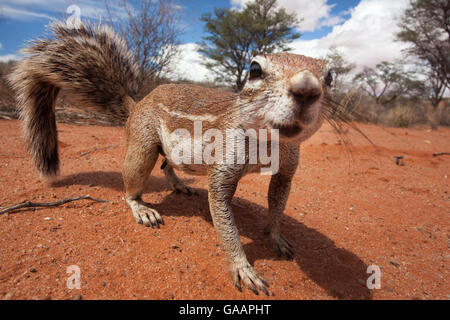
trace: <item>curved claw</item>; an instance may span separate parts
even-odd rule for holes
[[[259,290],[263,292],[269,297],[269,293],[267,289],[269,286],[266,280],[259,275],[253,268],[250,264],[241,267],[237,267],[232,270],[232,279],[234,284],[241,293],[242,291],[241,282],[248,289],[252,291],[257,295],[259,295]]]
[[[281,235],[280,235],[276,237],[272,237],[272,243],[275,253],[280,257],[284,255],[285,256],[290,260],[293,260],[294,254],[293,247],[291,243],[285,238]]]
[[[146,225],[145,226],[154,228],[155,227],[160,228],[160,225],[164,225],[164,221],[158,212],[154,209],[150,208],[146,205],[144,205],[142,201],[131,200],[129,203],[131,207],[133,215],[137,223]]]

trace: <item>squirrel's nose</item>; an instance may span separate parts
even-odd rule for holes
[[[321,95],[322,91],[322,87],[318,79],[313,73],[308,70],[305,70],[298,73],[291,77],[290,81],[289,86],[290,91],[295,95],[299,97],[306,98],[312,98],[317,97],[317,98]]]

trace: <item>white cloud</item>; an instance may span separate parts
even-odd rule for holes
[[[11,7],[6,5],[2,5],[0,9],[0,12],[1,16],[24,21],[36,19],[52,19],[52,17],[46,14],[31,11],[24,9]]]
[[[173,80],[188,80],[200,82],[205,81],[214,81],[214,76],[211,71],[206,68],[202,63],[205,59],[198,51],[198,45],[194,43],[188,43],[179,45],[179,53],[169,66],[170,71],[166,73],[165,77],[166,76]]]
[[[0,55],[0,62],[4,62],[13,61],[19,60],[21,58],[20,55],[14,54],[7,54],[5,55]],[[0,49],[1,51],[3,46],[0,42]]]
[[[354,8],[350,10],[351,17],[341,25],[334,26],[331,32],[327,35],[319,39],[309,40],[297,40],[291,44],[294,53],[318,57],[323,57],[331,46],[335,46],[346,55],[349,60],[356,63],[359,68],[366,65],[373,66],[384,60],[391,61],[395,59],[401,58],[401,50],[405,48],[405,44],[400,42],[395,41],[395,34],[398,30],[398,19],[402,14],[409,3],[409,0],[363,0]]]
[[[15,61],[20,60],[21,57],[19,55],[15,54],[9,54],[7,55],[0,55],[0,62],[2,62]]]
[[[303,19],[298,28],[301,31],[313,31],[318,29],[323,26],[331,26],[343,22],[342,16],[332,16],[330,13],[334,5],[328,4],[328,0],[278,0],[277,2],[279,6],[285,8],[288,13],[296,13],[299,18]],[[253,0],[231,0],[232,7],[236,9],[240,9],[247,3]]]
[[[2,0],[2,4],[0,6],[0,15],[6,17],[17,20],[24,21],[39,19],[44,19],[51,20],[55,18],[60,18],[66,15],[66,9],[71,5],[77,5],[81,10],[81,17],[97,19],[102,16],[106,16],[106,11],[104,7],[103,1],[87,0],[75,0],[71,1],[63,0]],[[44,14],[42,11],[48,12]],[[51,13],[52,15],[46,14]]]

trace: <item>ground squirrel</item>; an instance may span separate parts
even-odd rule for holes
[[[194,192],[177,178],[174,169],[208,176],[208,199],[213,222],[229,259],[233,284],[241,290],[241,284],[257,293],[259,289],[267,294],[267,282],[255,271],[246,258],[234,220],[230,204],[238,182],[243,175],[261,167],[260,163],[249,163],[249,147],[245,142],[244,163],[217,161],[210,163],[190,163],[175,161],[173,152],[179,142],[173,132],[181,128],[192,134],[196,122],[201,122],[201,134],[213,129],[224,135],[228,129],[252,130],[277,129],[279,134],[279,156],[277,170],[272,173],[268,194],[269,222],[266,230],[276,252],[293,259],[293,247],[280,232],[280,218],[289,195],[292,178],[298,165],[300,143],[316,132],[322,124],[332,77],[323,60],[287,53],[259,55],[252,60],[244,88],[237,94],[186,84],[160,85],[141,101],[136,103],[132,97],[137,89],[139,70],[124,41],[108,27],[82,24],[75,28],[59,21],[52,24],[55,38],[36,40],[23,51],[26,56],[19,63],[9,79],[17,94],[17,100],[26,140],[40,174],[45,178],[54,178],[59,172],[58,146],[55,115],[55,102],[60,89],[75,98],[78,105],[93,108],[101,112],[126,121],[127,150],[122,172],[126,193],[126,199],[137,222],[157,227],[164,222],[159,213],[141,199],[144,186],[160,154],[164,157],[163,169],[170,186],[175,190],[190,194]],[[273,149],[271,134],[263,141]],[[251,139],[246,135],[240,135],[243,142]],[[200,151],[207,147],[202,141]]]

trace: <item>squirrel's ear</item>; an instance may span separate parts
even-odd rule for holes
[[[325,83],[327,86],[331,86],[333,79],[332,73],[331,70],[329,70],[326,77],[325,78]]]

